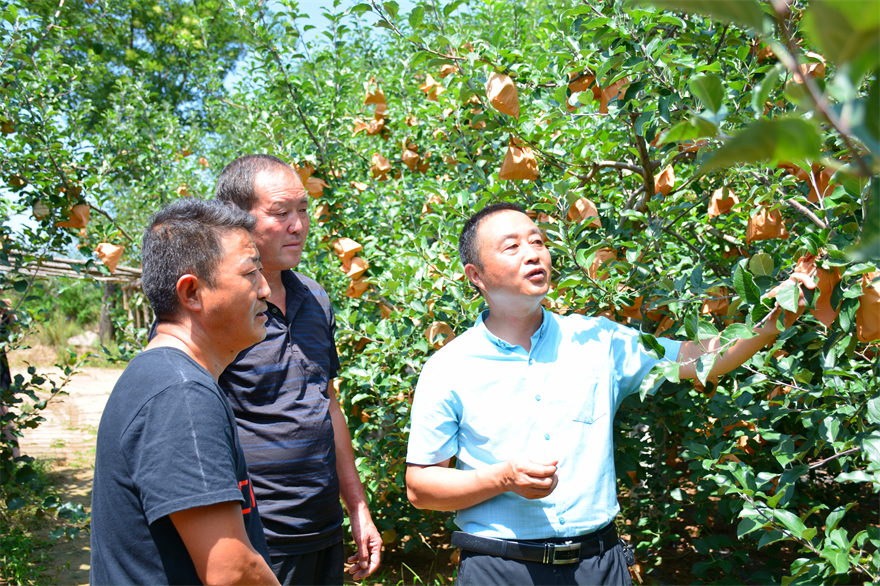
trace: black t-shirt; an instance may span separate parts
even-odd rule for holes
[[[229,501],[241,502],[245,527],[252,545],[269,562],[268,552],[233,414],[227,402],[210,373],[183,352],[172,348],[155,348],[142,353],[132,360],[116,384],[103,413],[98,433],[92,502],[90,584],[199,584],[200,580],[184,544],[168,515],[178,511]]]

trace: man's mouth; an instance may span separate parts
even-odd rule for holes
[[[536,281],[543,280],[546,275],[546,270],[539,268],[538,269],[534,269],[526,274],[526,279],[532,281]]]

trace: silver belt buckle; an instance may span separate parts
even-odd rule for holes
[[[578,563],[580,560],[581,543],[565,542],[567,543],[559,544],[546,543],[544,547],[544,556],[543,563],[556,565]]]

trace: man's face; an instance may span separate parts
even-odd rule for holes
[[[214,288],[205,288],[202,292],[203,312],[210,329],[222,329],[224,344],[236,353],[265,339],[267,317],[265,313],[270,290],[267,282],[261,271],[260,256],[251,234],[243,229],[229,230],[221,236],[223,255],[216,268]]]
[[[263,267],[267,271],[281,271],[296,267],[300,262],[309,227],[308,204],[308,196],[297,174],[291,170],[283,168],[276,168],[260,172],[256,177],[254,187],[257,201],[249,212],[258,220],[252,235],[262,256]]]
[[[522,299],[523,295],[529,298],[543,298],[550,288],[551,258],[539,229],[529,217],[517,211],[507,210],[492,215],[481,222],[477,230],[477,241],[483,268],[475,267],[476,273],[482,282],[481,286],[490,300],[497,301]]]

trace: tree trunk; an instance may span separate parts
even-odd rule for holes
[[[116,288],[116,284],[111,282],[105,282],[104,292],[102,301],[99,324],[99,336],[103,344],[107,344],[113,337],[113,327],[110,318],[110,312],[114,300]]]

